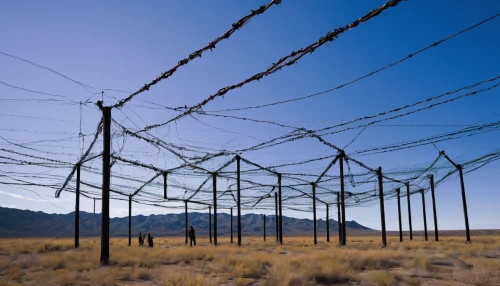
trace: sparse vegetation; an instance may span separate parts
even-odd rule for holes
[[[418,239],[399,243],[396,237],[390,237],[388,248],[381,248],[377,237],[358,237],[349,238],[347,247],[340,247],[334,242],[328,243],[321,241],[315,246],[306,238],[287,238],[283,246],[276,245],[274,241],[263,242],[260,238],[244,238],[244,247],[240,248],[223,238],[219,238],[220,245],[216,247],[201,239],[197,247],[184,246],[184,238],[157,238],[155,249],[127,245],[127,239],[112,239],[111,252],[111,265],[103,267],[99,265],[100,240],[95,238],[81,239],[80,249],[73,249],[71,239],[0,239],[0,285],[194,285],[372,285],[451,285],[463,283],[477,285],[500,285],[500,236],[473,237],[473,245],[463,243],[463,237],[445,237],[442,242],[426,242]]]

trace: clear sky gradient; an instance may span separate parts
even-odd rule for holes
[[[0,53],[0,81],[10,85],[51,94],[36,94],[0,83],[0,147],[74,163],[88,146],[100,118],[100,112],[94,103],[102,98],[109,106],[141,87],[229,29],[232,23],[268,1],[5,1],[0,10],[0,51],[50,68],[66,76],[96,88],[85,88],[61,76]],[[203,110],[212,111],[257,105],[304,96],[336,87],[384,66],[500,12],[500,0],[409,0],[342,34],[334,41],[305,56],[299,62],[259,81],[249,84],[207,104]],[[165,121],[180,113],[160,107],[192,106],[224,87],[237,83],[265,69],[280,58],[317,40],[328,32],[351,22],[386,2],[382,0],[344,1],[309,1],[283,0],[281,4],[256,17],[213,50],[178,70],[175,74],[135,98],[121,110],[113,110],[113,117],[131,129]],[[272,121],[297,127],[316,129],[396,108],[488,79],[500,76],[500,16],[481,26],[426,51],[396,66],[341,89],[303,100],[264,108],[220,114]],[[348,155],[363,149],[412,140],[461,129],[470,124],[500,121],[500,97],[497,88],[424,111],[369,127],[345,150]],[[155,135],[168,142],[206,147],[215,150],[225,149],[234,150],[254,145],[292,131],[288,128],[198,115],[195,119],[188,117],[155,131]],[[500,213],[497,206],[500,199],[500,162],[496,161],[464,176],[471,229],[500,228]],[[74,195],[66,192],[56,199],[52,187],[0,185],[0,206],[56,213],[67,213],[74,210]],[[333,150],[312,139],[305,139],[241,156],[266,166],[336,154]],[[427,166],[439,153],[433,145],[373,155],[354,157],[370,166],[396,171],[404,167]],[[438,148],[460,163],[499,149],[499,127],[493,131],[474,136],[437,143]],[[440,229],[464,229],[459,178],[455,175],[436,188]],[[122,156],[164,167],[172,167],[180,164],[175,159],[155,153],[155,149],[128,138]],[[52,183],[61,185],[70,169],[45,170],[37,167],[0,164],[0,182],[12,182],[6,176],[22,173],[35,176],[55,175]],[[380,230],[380,217],[377,204],[347,209],[346,218]],[[421,196],[412,196],[413,229],[423,229]],[[358,129],[324,137],[331,143],[344,147],[359,133]],[[397,230],[397,205],[394,199],[386,201],[387,229]],[[113,167],[113,172],[148,180],[153,173],[129,168],[120,169]],[[133,208],[133,215],[184,211],[180,209],[169,210],[138,205]],[[126,216],[128,211],[126,202],[111,201],[111,216]],[[292,170],[319,174],[328,164],[327,160]],[[426,194],[428,228],[433,228],[430,194]],[[312,213],[286,210],[283,215],[312,218]],[[82,198],[81,210],[92,212],[92,200]],[[407,229],[406,197],[403,201],[403,228]],[[118,150],[125,141],[113,140],[113,150]],[[214,170],[223,161],[216,161],[204,166]],[[273,214],[274,210],[253,210],[257,213]],[[325,219],[324,208],[321,204],[318,217]],[[127,92],[107,91],[102,95],[104,87]],[[91,180],[99,185],[100,178],[94,175]],[[101,162],[95,161],[92,166],[98,168]]]

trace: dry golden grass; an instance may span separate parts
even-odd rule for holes
[[[99,265],[100,240],[96,238],[81,239],[80,248],[75,250],[72,239],[0,239],[0,285],[194,285],[388,285],[500,285],[500,236],[483,236],[473,237],[473,244],[466,244],[463,237],[445,236],[440,242],[426,241],[416,236],[413,241],[398,242],[398,237],[389,237],[387,248],[382,248],[379,237],[359,236],[348,238],[348,245],[340,248],[335,242],[327,243],[321,240],[314,246],[310,237],[285,238],[285,245],[279,246],[273,241],[264,242],[261,238],[243,238],[243,246],[231,245],[227,238],[219,238],[219,246],[210,245],[206,239],[201,238],[197,247],[191,247],[184,245],[184,238],[155,238],[155,248],[138,247],[136,241],[131,248],[127,246],[128,240],[124,238],[111,239],[111,265],[103,267]]]

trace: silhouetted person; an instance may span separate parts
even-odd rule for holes
[[[146,234],[144,232],[142,235],[142,238],[143,246],[146,238]]]
[[[139,242],[139,246],[143,246],[144,244],[142,233],[140,231],[138,238]]]
[[[196,244],[195,231],[193,227],[194,226],[191,226],[189,231],[190,245],[191,246],[193,246],[193,242],[196,247]]]
[[[148,234],[148,243],[149,247],[153,247],[153,240],[155,238],[151,236],[149,232]]]

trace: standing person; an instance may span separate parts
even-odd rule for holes
[[[144,243],[142,234],[143,233],[139,232],[138,241],[139,239],[139,246],[143,246]]]
[[[149,232],[148,234],[148,243],[149,247],[151,247],[152,249],[153,245],[153,240],[155,238],[151,236]]]
[[[143,246],[145,241],[146,235],[145,233],[144,233],[142,233],[142,244]]]
[[[193,246],[193,242],[196,247],[196,244],[195,231],[193,227],[194,226],[191,226],[189,231],[190,245],[191,246]]]

